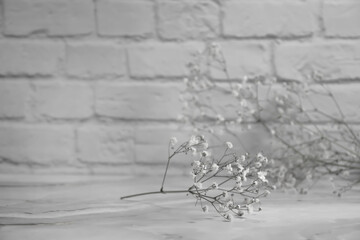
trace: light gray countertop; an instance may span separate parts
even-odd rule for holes
[[[192,197],[185,194],[165,194],[144,196],[120,201],[120,196],[145,191],[157,191],[161,182],[161,177],[148,177],[128,178],[115,176],[63,175],[20,175],[0,174],[0,240],[17,239],[37,240],[46,239],[118,239],[222,239],[359,239],[360,233],[360,190],[355,190],[346,194],[341,198],[334,197],[331,193],[331,189],[321,186],[314,189],[307,195],[299,195],[289,192],[276,191],[268,197],[262,200],[263,211],[252,214],[247,214],[242,218],[236,218],[231,222],[226,222],[210,208],[209,213],[202,213],[200,206],[194,206],[195,201]],[[186,177],[169,177],[167,184],[167,189],[186,189],[190,183]]]

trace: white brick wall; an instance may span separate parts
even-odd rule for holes
[[[24,36],[34,33],[44,33],[50,36],[67,36],[89,34],[94,31],[94,8],[91,3],[90,5],[88,0],[60,0],[35,0],[31,1],[25,0],[4,0],[5,18],[5,35]]]
[[[92,88],[88,84],[80,83],[65,83],[44,82],[42,83],[34,83],[34,89],[32,107],[33,113],[37,118],[64,119],[85,119],[93,116],[94,96]]]
[[[14,124],[0,123],[0,147],[1,151],[0,155],[2,160],[16,163],[25,164],[29,166],[33,165],[74,165],[75,161],[74,154],[74,142],[75,140],[73,128],[69,126],[57,125],[52,125],[50,126],[42,124]]]
[[[276,36],[281,37],[304,36],[309,36],[314,32],[316,24],[316,18],[311,8],[310,1],[290,0],[276,1],[278,0],[230,0],[225,2],[223,26],[225,36],[242,37],[259,37]]]
[[[151,1],[145,0],[98,0],[97,3],[97,17],[98,21],[97,23],[99,34],[103,36],[141,36],[152,35],[155,31],[155,20],[154,5]]]
[[[182,124],[176,119],[182,107],[178,100],[179,91],[183,88],[181,80],[186,74],[185,64],[191,59],[191,53],[202,48],[205,41],[215,41],[220,44],[226,57],[231,78],[260,75],[274,76],[288,80],[305,80],[304,76],[313,71],[320,73],[332,83],[331,87],[339,98],[348,119],[358,123],[358,113],[360,70],[360,0],[225,0],[95,0],[0,0],[0,172],[7,163],[23,170],[44,167],[55,170],[60,166],[81,169],[94,168],[129,169],[129,171],[118,170],[130,174],[140,164],[165,164],[168,137],[175,135],[184,140],[188,135],[188,131],[176,127]],[[224,82],[223,73],[212,70],[211,77]],[[326,101],[318,101],[321,106],[328,107]],[[215,105],[222,101],[220,97],[214,100]],[[260,134],[250,139],[261,139]]]
[[[62,61],[64,57],[64,46],[60,42],[44,41],[33,41],[8,40],[4,41],[0,41],[0,75],[9,76],[38,76],[36,75],[46,76],[55,75],[58,70],[60,61]]]
[[[29,83],[22,81],[16,82],[5,80],[0,82],[0,118],[24,118],[26,115],[26,103],[29,99],[30,87]]]
[[[331,37],[360,37],[360,29],[359,25],[360,19],[360,1],[350,0],[337,1],[333,0],[327,0],[324,2],[323,15],[325,31],[326,36]]]
[[[197,0],[171,1],[161,0],[158,5],[158,11],[159,25],[158,27],[160,36],[165,39],[187,39],[192,38],[196,39],[215,38],[220,32],[220,24],[219,19],[220,7],[213,1],[205,0]]]
[[[120,46],[114,44],[100,43],[76,42],[78,43],[69,43],[66,48],[66,62],[65,66],[67,74],[73,77],[85,78],[104,77],[116,77],[124,75],[126,73],[125,54],[125,50]]]

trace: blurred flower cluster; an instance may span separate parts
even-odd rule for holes
[[[188,188],[188,193],[194,197],[204,212],[209,212],[209,205],[219,214],[230,222],[234,216],[242,217],[245,212],[261,211],[260,202],[260,197],[265,197],[276,187],[271,185],[266,177],[268,173],[266,167],[269,161],[262,153],[258,153],[257,156],[251,157],[247,154],[241,155],[237,154],[233,149],[233,144],[229,142],[224,143],[222,146],[210,147],[204,136],[199,135],[191,137],[189,141],[177,146],[175,138],[171,138],[169,147],[170,149],[169,161],[178,154],[188,154],[192,157],[191,170],[191,174],[193,181],[193,185]]]
[[[238,79],[230,77],[225,58],[218,44],[208,43],[204,50],[195,53],[193,61],[188,64],[189,76],[184,79],[186,90],[181,94],[180,99],[183,103],[183,112],[180,119],[192,126],[195,132],[209,132],[219,139],[224,132],[237,137],[240,145],[244,140],[233,130],[235,126],[245,131],[251,131],[255,126],[264,130],[264,137],[272,141],[271,158],[275,159],[272,167],[268,169],[268,177],[274,180],[278,187],[293,188],[304,194],[319,179],[324,176],[330,176],[330,180],[334,187],[334,193],[339,195],[360,182],[359,172],[360,168],[360,135],[347,120],[342,108],[330,88],[323,80],[320,74],[312,72],[306,76],[306,81],[290,81],[278,79],[270,76],[244,76]],[[207,152],[204,152],[203,158],[193,164],[194,189],[198,189],[204,179],[202,175],[217,167],[224,173],[233,174],[246,171],[249,167],[241,161],[236,160],[226,165],[218,166],[217,162],[209,164]],[[225,79],[215,79],[213,71],[221,71]],[[227,205],[221,200],[221,206]],[[238,168],[237,163],[245,169]],[[339,181],[343,185],[336,185]],[[211,185],[204,188],[210,189]]]

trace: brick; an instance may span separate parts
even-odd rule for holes
[[[243,42],[229,41],[227,42],[219,43],[221,51],[225,58],[228,72],[231,79],[241,79],[245,76],[249,76],[249,77],[261,75],[268,75],[271,73],[270,62],[270,52],[268,44],[264,43],[257,43]],[[226,79],[226,76],[223,71],[212,67],[211,72],[211,76],[217,79]]]
[[[55,43],[43,42],[34,42],[26,41],[22,42],[14,41],[1,41],[0,44],[0,75],[12,75],[16,76],[27,75],[33,75],[50,76],[56,73],[58,69],[60,61],[63,59],[64,51],[63,45]]]
[[[360,19],[360,1],[356,0],[346,0],[342,1],[326,0],[323,7],[323,21],[325,29],[325,35],[329,37],[360,37],[360,29],[359,25]]]
[[[99,43],[86,43],[82,42],[80,43],[68,43],[66,50],[66,71],[70,76],[90,78],[91,77],[112,77],[121,76],[125,74],[126,70],[125,55],[125,51],[119,46],[113,44]]]
[[[248,0],[232,0],[224,3],[223,31],[225,36],[242,37],[262,37],[271,36],[284,37],[307,36],[312,34],[316,25],[316,18],[313,14],[313,6],[309,2],[297,0],[288,0],[282,1],[270,0],[262,0],[258,1]]]
[[[171,137],[177,137],[179,145],[188,140],[191,136],[191,132],[187,129],[181,129],[175,126],[153,126],[143,126],[135,128],[135,153],[136,163],[145,163],[149,164],[164,163],[164,168],[167,160],[168,152],[168,147],[169,141]],[[171,165],[186,165],[186,167],[189,167],[190,161],[184,161],[188,158],[181,154],[174,158]]]
[[[165,39],[173,39],[202,38],[214,38],[220,33],[220,25],[219,16],[220,12],[219,7],[215,2],[207,0],[199,0],[193,1],[187,0],[185,1],[162,1],[158,3],[158,14],[159,22],[158,30],[161,37]]]
[[[43,117],[48,118],[73,119],[79,119],[91,117],[93,114],[93,105],[94,99],[93,92],[90,86],[86,84],[74,83],[34,83],[35,90],[33,98],[33,113],[38,119]]]
[[[181,105],[178,99],[179,93],[179,87],[175,85],[153,84],[139,84],[135,85],[123,84],[105,84],[97,86],[96,95],[96,113],[101,116],[124,119],[176,119],[181,109]]]
[[[119,164],[134,163],[134,150],[133,131],[129,128],[118,126],[102,126],[92,125],[90,126],[83,126],[77,130],[77,138],[78,158],[83,162],[93,163],[100,164]]]
[[[350,42],[345,42],[334,41],[330,42],[299,43],[297,42],[279,44],[275,51],[275,62],[277,74],[280,78],[288,79],[303,80],[314,72],[321,76],[325,80],[348,79],[356,79],[360,78],[360,57],[360,44],[358,41]]]
[[[92,2],[87,0],[31,0],[4,0],[5,16],[5,34],[9,35],[22,36],[28,35],[34,33],[45,33],[50,36],[67,36],[88,34],[93,32],[95,20],[94,13],[94,7]]]
[[[360,84],[356,83],[341,84],[327,83],[323,86],[314,83],[308,85],[309,89],[308,93],[305,95],[300,92],[301,104],[298,100],[300,96],[293,92],[299,92],[296,90],[291,92],[286,90],[282,85],[272,85],[270,90],[268,86],[259,87],[259,97],[263,110],[261,114],[263,120],[270,122],[271,121],[278,121],[279,117],[283,117],[288,118],[295,117],[295,113],[299,113],[292,108],[287,112],[281,115],[275,108],[274,101],[275,97],[279,96],[290,95],[290,100],[284,102],[289,106],[301,106],[306,111],[308,116],[310,116],[311,121],[321,123],[333,121],[331,118],[341,119],[342,117],[340,112],[334,100],[328,94],[332,93],[334,98],[339,106],[344,115],[344,120],[348,122],[359,122],[360,116],[360,108],[359,104],[354,104],[360,102],[359,90],[360,92]],[[303,117],[299,114],[296,119],[299,121],[305,122],[309,121],[308,117]],[[326,115],[317,113],[313,110],[316,108]],[[269,99],[271,104],[268,103]]]
[[[359,122],[360,116],[360,104],[356,104],[360,102],[360,84],[332,84],[326,86],[332,94],[344,115],[344,120],[348,122]],[[308,97],[312,101],[305,100],[304,105],[306,109],[313,109],[315,105],[316,108],[334,118],[341,119],[342,117],[334,101],[328,96],[324,94],[310,93]],[[332,121],[329,117],[314,113],[312,113],[311,116],[316,121]],[[310,87],[319,92],[328,93],[320,86],[315,85]]]
[[[28,125],[20,125],[0,124],[0,157],[14,162],[26,164],[31,164],[35,163],[44,165],[59,164],[68,164],[73,162],[74,158],[74,148],[75,144],[74,139],[74,133],[71,127],[65,126],[50,126]]]
[[[26,105],[30,89],[28,82],[22,82],[2,81],[0,84],[0,118],[21,118],[25,117]]]
[[[138,0],[134,1],[128,0],[98,0],[97,3],[97,9],[98,31],[100,35],[105,36],[140,36],[149,35],[153,33],[155,28],[155,18],[153,9],[154,9],[153,3],[150,1],[142,1]]]
[[[145,78],[164,77],[181,77],[186,75],[187,71],[186,64],[192,59],[191,54],[203,48],[203,46],[196,44],[188,43],[190,44],[161,43],[163,44],[156,43],[152,43],[154,44],[132,46],[128,48],[130,75],[133,77]]]

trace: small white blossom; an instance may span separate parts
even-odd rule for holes
[[[269,190],[265,190],[264,194],[263,192],[264,197],[268,196],[270,193],[270,191]]]
[[[226,207],[228,208],[232,208],[233,206],[233,202],[232,201],[228,201],[227,203],[226,201]]]
[[[170,140],[170,144],[172,147],[175,146],[178,141],[176,137],[171,137]]]
[[[264,157],[262,153],[258,153],[257,155],[257,159],[258,161],[262,161]]]
[[[250,170],[249,169],[248,167],[247,169],[245,169],[242,173],[243,180],[245,181],[248,179],[246,177]]]
[[[235,166],[237,167],[239,172],[243,171],[244,167],[240,164],[239,163]]]
[[[196,155],[197,151],[196,148],[192,147],[190,147],[190,151],[191,151],[193,155]]]
[[[206,157],[210,155],[211,154],[207,151],[202,151],[201,155],[204,157]]]
[[[194,161],[194,166],[198,166],[196,167],[200,166],[201,162],[200,164],[200,161]]]
[[[228,164],[225,168],[228,172],[228,173],[232,173],[233,169],[231,165],[232,164]]]
[[[263,171],[259,171],[258,173],[258,177],[261,181],[265,182],[269,182],[268,181],[265,177],[267,174],[267,172]]]
[[[226,214],[225,217],[227,220],[231,222],[232,220],[233,222],[233,216],[230,214]]]
[[[243,121],[244,120],[240,117],[239,116],[236,120],[237,123],[242,123]]]
[[[197,140],[196,136],[192,135],[189,141],[189,146],[191,146],[195,145],[199,143],[198,138]]]
[[[213,163],[211,169],[216,172],[218,171],[219,167],[218,165],[214,163],[214,165]]]
[[[218,114],[217,116],[217,120],[220,122],[224,122],[225,120],[225,119],[222,115]]]
[[[233,147],[233,144],[230,142],[226,142],[227,147],[230,149],[234,148]]]
[[[202,183],[198,182],[197,182],[193,184],[196,188],[201,189],[202,187]]]

